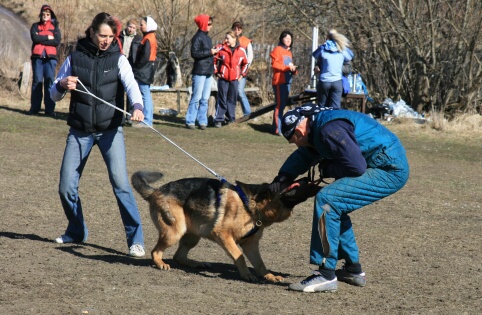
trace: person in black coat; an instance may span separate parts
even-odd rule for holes
[[[192,75],[192,93],[191,98],[186,115],[186,127],[189,129],[194,129],[197,120],[201,130],[205,129],[208,123],[207,119],[208,101],[211,91],[212,77],[214,73],[214,55],[218,53],[219,49],[213,47],[211,38],[209,37],[208,33],[212,26],[213,20],[210,16],[201,14],[194,19],[199,29],[191,41],[191,55],[194,60]]]

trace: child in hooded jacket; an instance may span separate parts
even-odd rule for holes
[[[238,92],[238,85],[239,81],[246,76],[249,64],[247,57],[246,50],[240,46],[236,36],[233,31],[228,31],[225,38],[225,42],[214,59],[214,72],[218,79],[218,106],[216,110],[216,114],[214,119],[215,123],[215,127],[221,127],[226,115],[229,123],[235,122],[235,111]]]

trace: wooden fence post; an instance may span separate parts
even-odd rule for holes
[[[25,62],[23,67],[23,71],[21,77],[20,91],[21,95],[27,96],[30,90],[30,81],[32,69],[31,64],[30,62]]]

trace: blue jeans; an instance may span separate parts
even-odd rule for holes
[[[207,118],[208,102],[211,92],[212,76],[198,75],[192,75],[192,94],[191,98],[186,115],[185,119],[187,125],[195,125],[196,119],[200,125],[207,126]]]
[[[150,84],[146,84],[140,81],[137,81],[140,91],[142,95],[144,106],[143,111],[144,117],[145,115],[144,122],[151,126],[153,125],[153,104],[150,89]]]
[[[246,83],[246,77],[243,77],[242,79],[238,81],[238,98],[241,104],[242,111],[244,116],[250,115],[251,111],[251,110],[249,102],[246,95],[245,91],[244,91]]]
[[[343,89],[343,85],[342,80],[333,82],[326,82],[318,81],[316,89],[317,89],[317,99],[319,107],[332,107],[336,109],[341,109],[341,101]]]
[[[388,163],[381,163],[377,166],[369,167],[364,174],[358,177],[347,177],[339,179],[324,187],[315,197],[315,208],[313,217],[310,253],[310,263],[321,266],[327,269],[335,270],[337,261],[343,259],[349,264],[359,262],[359,253],[349,213],[393,194],[404,186],[409,176],[409,167],[404,148],[400,144],[396,144],[380,156]]]
[[[129,181],[126,164],[126,157],[123,128],[119,127],[100,132],[89,133],[70,128],[66,143],[60,174],[59,193],[63,208],[68,221],[68,225],[65,234],[71,237],[74,241],[79,242],[87,239],[88,230],[84,220],[82,205],[78,190],[80,179],[93,145],[98,146],[107,167],[110,182],[119,208],[122,221],[124,225],[128,247],[137,244],[144,245],[144,239],[141,221],[134,195]]]
[[[290,88],[290,84],[280,84],[273,86],[274,95],[275,95],[276,106],[274,110],[273,116],[272,133],[282,135],[281,126],[281,120],[283,116],[284,110],[287,104],[289,96]]]
[[[53,113],[55,109],[55,102],[51,99],[49,91],[54,81],[55,77],[55,70],[57,63],[57,59],[45,58],[37,58],[32,60],[33,79],[32,83],[31,98],[31,107],[29,111],[32,113],[37,113],[41,110],[42,99],[44,99],[45,107],[45,113],[48,114]]]

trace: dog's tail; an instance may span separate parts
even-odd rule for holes
[[[146,200],[153,194],[156,189],[150,186],[149,184],[155,182],[159,180],[163,177],[163,174],[159,172],[147,171],[137,171],[132,175],[131,180],[133,186],[136,191]]]

